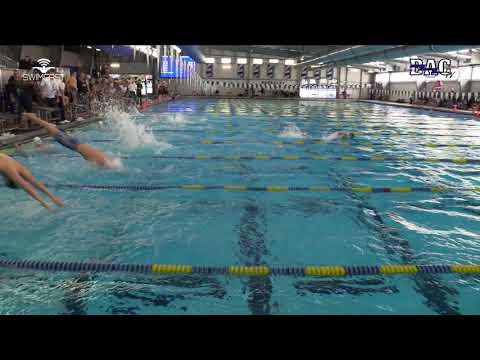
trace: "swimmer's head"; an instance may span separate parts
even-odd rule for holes
[[[354,138],[354,133],[352,132],[349,133],[349,138]]]
[[[34,143],[37,144],[41,144],[42,142],[41,138],[39,137],[35,137],[33,140]]]

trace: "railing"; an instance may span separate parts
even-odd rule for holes
[[[18,62],[15,61],[7,56],[3,55],[0,54],[0,67],[11,68],[18,68]]]

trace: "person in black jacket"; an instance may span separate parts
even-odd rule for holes
[[[139,102],[139,105],[142,106],[142,91],[143,87],[142,82],[140,79],[137,79],[136,85],[137,85],[136,95]]]
[[[17,108],[18,119],[21,120],[23,112],[32,112],[32,108],[33,96],[34,90],[33,81],[23,80],[17,71],[14,75],[14,85]]]
[[[15,113],[16,100],[16,96],[15,81],[13,74],[8,80],[8,81],[5,87],[5,93],[6,105],[7,111],[11,113]]]

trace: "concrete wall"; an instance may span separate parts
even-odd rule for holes
[[[64,51],[62,57],[61,66],[76,66],[81,67],[84,62],[79,54],[72,52],[68,51]]]
[[[20,58],[24,58],[27,56],[35,60],[41,58],[47,58],[51,60],[50,58],[51,54],[51,47],[34,45],[25,45],[23,46],[22,46]]]

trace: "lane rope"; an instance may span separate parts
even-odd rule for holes
[[[66,189],[95,190],[130,191],[135,191],[139,192],[144,191],[179,190],[212,190],[235,191],[279,192],[293,192],[297,191],[320,192],[350,192],[373,193],[405,193],[418,192],[441,193],[478,192],[480,192],[480,187],[419,187],[371,187],[367,186],[351,187],[308,186],[299,187],[291,186],[257,186],[235,185],[205,185],[199,184],[167,185],[110,185],[76,184],[43,184],[49,188]],[[1,187],[8,187],[4,185]]]
[[[284,145],[308,145],[312,144],[319,145],[333,145],[349,147],[366,147],[379,146],[391,148],[391,147],[406,146],[418,146],[435,148],[440,147],[463,148],[480,148],[480,145],[466,144],[446,144],[422,143],[387,144],[376,142],[366,142],[350,143],[339,141],[341,142],[327,142],[323,140],[317,139],[286,141],[258,142],[240,142],[232,140],[221,140],[205,139],[198,142],[172,142],[171,145],[192,145],[197,144],[208,145],[231,144],[237,145],[246,144],[261,144]],[[121,139],[96,139],[89,141],[93,142],[117,142]]]
[[[179,156],[165,156],[161,155],[147,156],[121,156],[120,159],[140,159],[181,160],[216,160],[227,161],[250,160],[279,160],[298,161],[302,160],[313,161],[391,161],[398,162],[402,161],[413,162],[442,162],[460,164],[476,164],[480,163],[480,159],[470,158],[421,158],[405,156],[405,157],[374,156],[370,157],[354,156],[299,156],[295,155],[277,156],[260,155],[246,156],[239,156],[233,155],[229,156],[203,155]],[[61,158],[74,158],[79,157],[74,155],[53,155],[54,157]]]
[[[183,275],[192,274],[238,276],[287,276],[310,277],[335,277],[381,275],[410,275],[422,273],[435,274],[480,274],[480,265],[465,264],[461,265],[384,265],[362,266],[268,266],[264,265],[254,266],[243,266],[239,265],[225,266],[201,266],[166,264],[122,264],[91,262],[74,262],[6,259],[0,259],[0,267],[9,269],[32,270],[56,272],[85,272],[108,273],[126,273],[172,275]]]
[[[449,137],[456,138],[454,137],[465,138],[480,138],[480,135],[452,134],[441,134],[431,133],[427,134],[418,132],[389,132],[367,131],[351,131],[347,129],[331,129],[331,131],[348,131],[353,132],[355,136],[359,136],[366,135],[373,137],[383,137],[387,136],[394,137],[400,137],[407,136],[416,137],[420,136],[424,137],[428,136],[433,137]],[[191,133],[199,133],[222,134],[228,133],[235,134],[248,134],[248,131],[233,130],[226,130],[222,131],[216,130],[191,130],[169,129],[155,129],[151,132],[168,132]],[[263,131],[260,129],[252,130],[252,131],[266,133],[278,134],[283,130],[277,130]],[[306,130],[304,131],[318,132],[310,130]]]

